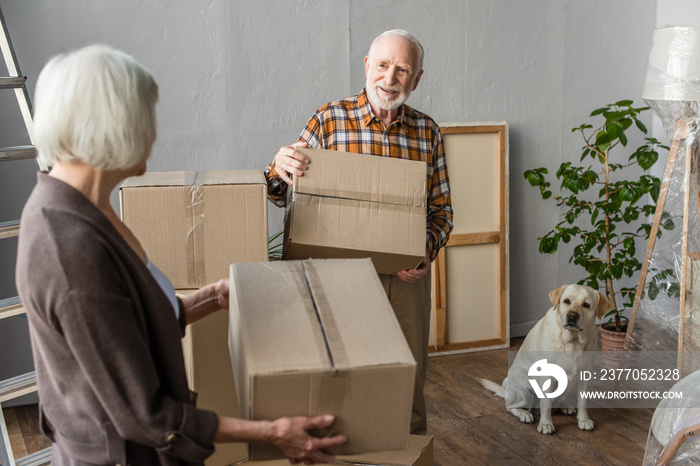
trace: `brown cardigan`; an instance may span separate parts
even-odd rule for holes
[[[182,334],[171,304],[146,267],[105,216],[83,195],[65,183],[41,173],[22,214],[16,273],[17,288],[28,315],[33,353],[37,376],[43,429],[54,442],[53,465],[71,464],[174,465],[199,464],[214,451],[213,442],[218,420],[214,413],[194,408],[190,404],[180,340]]]

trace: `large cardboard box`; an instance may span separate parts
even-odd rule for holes
[[[120,188],[121,215],[124,222],[138,238],[152,262],[165,273],[177,289],[197,288],[227,276],[230,264],[235,261],[261,261],[260,251],[267,251],[268,245],[266,183],[261,170],[245,171],[167,172],[151,172],[141,176],[127,179]]]
[[[337,456],[333,465],[383,466],[433,466],[434,462],[433,443],[433,436],[427,436],[411,435],[409,439],[409,444],[407,449],[403,450],[394,450],[358,455]],[[242,463],[246,466],[289,466],[289,461],[285,459],[283,460],[257,461],[249,461]]]
[[[293,178],[293,184],[288,191],[284,241],[284,259],[325,258],[371,258],[378,272],[392,274],[401,270],[415,268],[424,258],[426,250],[426,162],[318,149],[300,148],[301,152],[309,158],[310,163],[303,176]]]
[[[284,261],[264,263],[240,263],[231,265],[230,298],[230,346],[242,418],[254,420],[272,420],[285,416],[332,414],[336,416],[332,431],[349,437],[347,443],[332,450],[336,454],[360,454],[375,451],[406,449],[409,435],[415,362],[370,259],[333,259],[329,260]],[[280,451],[271,446],[251,445],[250,456],[252,460],[280,458]]]

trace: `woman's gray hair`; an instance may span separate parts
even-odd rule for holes
[[[41,158],[51,167],[59,161],[79,161],[101,170],[129,169],[137,166],[148,157],[156,134],[156,121],[155,106],[158,99],[158,87],[150,71],[128,54],[104,45],[91,45],[69,53],[56,56],[47,63],[41,72],[37,81],[34,100],[34,123],[32,138]]]
[[[420,42],[410,33],[402,29],[393,29],[384,32],[375,38],[372,43],[369,50],[368,55],[371,58],[375,48],[380,39],[387,36],[399,36],[410,42],[415,48],[418,53],[417,62],[417,68],[416,72],[421,70],[423,67],[424,49]]]

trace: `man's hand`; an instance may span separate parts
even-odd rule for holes
[[[413,283],[424,276],[429,272],[431,264],[430,259],[426,252],[426,255],[421,263],[417,268],[410,270],[403,270],[398,272],[399,278],[404,281],[409,283]]]
[[[322,451],[323,449],[342,444],[348,440],[344,435],[321,438],[311,436],[308,431],[314,429],[323,429],[328,427],[335,421],[333,416],[327,415],[311,418],[303,417],[281,418],[273,422],[274,435],[272,443],[279,448],[292,464],[297,464],[302,461],[304,464],[331,463],[335,462],[335,457]]]
[[[306,156],[295,150],[295,147],[308,147],[308,143],[305,142],[301,143],[297,143],[291,146],[281,147],[273,160],[273,163],[275,170],[284,181],[291,186],[292,183],[292,175],[302,176],[307,167],[309,160]]]

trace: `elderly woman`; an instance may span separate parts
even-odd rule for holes
[[[169,280],[149,260],[139,242],[110,206],[110,193],[127,177],[143,174],[156,136],[154,112],[159,90],[150,72],[125,53],[103,46],[91,46],[52,59],[40,73],[36,88],[33,138],[41,156],[52,168],[49,174],[38,174],[38,182],[25,207],[22,218],[16,274],[17,286],[28,315],[39,389],[42,429],[53,442],[53,465],[119,464],[140,465],[201,464],[214,450],[214,442],[264,442],[276,445],[291,461],[329,462],[334,459],[320,450],[347,441],[342,435],[321,439],[310,436],[307,430],[327,427],[334,421],[331,416],[284,418],[273,421],[248,421],[223,417],[191,406],[180,342],[186,325],[228,306],[228,282],[223,279],[179,300]]]

